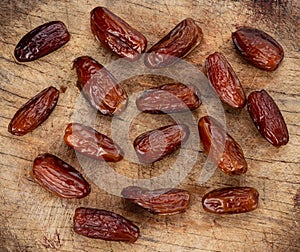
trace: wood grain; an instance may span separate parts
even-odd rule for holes
[[[163,1],[147,0],[142,1],[134,0],[119,1],[115,0],[85,1],[5,0],[0,3],[0,154],[0,251],[201,251],[300,251],[299,202],[300,176],[300,87],[299,83],[300,67],[299,1],[241,1],[167,0]],[[198,157],[195,164],[179,186],[190,191],[192,195],[190,208],[183,214],[171,216],[154,216],[124,203],[122,199],[105,191],[88,178],[92,185],[92,193],[86,198],[78,200],[60,199],[42,189],[30,176],[33,160],[39,153],[48,152],[57,155],[84,173],[76,156],[63,142],[64,127],[72,120],[79,93],[76,87],[76,74],[72,69],[72,61],[80,55],[91,55],[105,66],[118,58],[101,47],[91,34],[89,26],[89,12],[98,5],[103,5],[123,18],[148,38],[148,49],[180,21],[187,17],[194,18],[203,29],[204,41],[186,59],[186,61],[203,65],[205,58],[214,51],[221,51],[231,63],[245,88],[247,94],[254,90],[265,88],[278,104],[286,121],[290,135],[290,143],[280,148],[273,147],[258,134],[246,110],[234,111],[224,107],[228,131],[242,145],[250,170],[244,175],[230,178],[218,171],[204,184],[200,183],[199,178],[206,159],[201,147],[196,146],[189,149]],[[103,208],[123,215],[141,227],[141,236],[135,244],[130,244],[89,239],[75,234],[72,228],[72,220],[75,208],[80,206]],[[266,31],[281,43],[285,51],[285,57],[280,67],[273,73],[261,71],[249,65],[237,55],[231,40],[231,33],[238,25],[250,25]],[[67,45],[55,52],[34,62],[18,64],[13,56],[14,47],[25,33],[43,23],[52,20],[61,20],[67,25],[72,37]],[[204,212],[201,206],[201,197],[208,191],[221,186],[254,186],[260,193],[259,208],[253,212],[231,216],[218,216]],[[62,90],[58,104],[49,119],[34,131],[23,137],[16,137],[9,134],[7,128],[10,120],[18,108],[38,92],[51,85]],[[125,160],[111,167],[120,174],[141,179],[154,177],[169,169],[181,153],[177,153],[152,165],[144,166]],[[139,114],[130,124],[129,138],[133,140],[141,132],[173,122],[170,117]],[[161,78],[145,76],[133,78],[122,83],[128,93],[133,94],[162,83]],[[96,127],[110,136],[112,119],[97,114]],[[205,114],[203,106],[193,114],[198,118]],[[94,169],[101,169],[103,165],[98,163]]]

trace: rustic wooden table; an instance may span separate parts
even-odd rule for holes
[[[300,87],[299,83],[300,67],[299,1],[286,0],[278,1],[243,1],[167,0],[163,1],[145,0],[120,1],[114,0],[85,1],[23,0],[2,0],[0,4],[0,146],[0,251],[227,251],[300,251],[300,229],[299,225],[300,201]],[[186,59],[186,61],[203,65],[205,58],[214,51],[222,51],[233,65],[248,95],[252,90],[265,88],[276,101],[286,121],[290,135],[290,142],[285,146],[276,149],[260,136],[244,108],[239,112],[224,109],[228,130],[243,147],[250,170],[243,176],[228,177],[217,170],[205,184],[198,180],[206,160],[201,147],[190,148],[196,153],[197,160],[179,186],[190,191],[192,195],[190,208],[184,213],[172,216],[154,216],[142,210],[126,205],[120,197],[111,194],[101,187],[91,175],[87,179],[92,185],[92,193],[86,198],[79,200],[60,199],[41,188],[30,176],[33,160],[40,153],[49,152],[57,155],[87,175],[73,151],[66,146],[63,140],[64,128],[73,118],[79,92],[76,86],[76,75],[72,68],[72,60],[81,55],[90,55],[105,65],[118,59],[96,42],[89,28],[89,12],[98,5],[105,6],[123,18],[147,37],[149,47],[184,18],[191,17],[198,21],[204,32],[204,41]],[[140,227],[141,235],[135,244],[130,244],[90,239],[75,234],[72,228],[72,220],[75,208],[81,206],[100,208],[114,211],[127,217]],[[281,43],[285,51],[285,58],[276,72],[264,72],[249,65],[238,56],[231,41],[231,33],[238,25],[250,25],[268,32]],[[23,35],[40,24],[52,20],[62,20],[67,26],[72,36],[69,44],[49,55],[31,63],[17,63],[13,55],[14,47]],[[59,102],[49,119],[33,132],[22,137],[11,136],[7,130],[8,123],[18,108],[37,92],[51,85],[61,90]],[[259,208],[252,212],[238,215],[222,216],[205,213],[201,206],[201,196],[210,190],[230,185],[256,187],[260,194]],[[119,174],[138,179],[155,177],[169,169],[180,154],[177,152],[169,157],[152,165],[143,166],[126,159],[110,166]],[[171,117],[139,114],[130,123],[129,139],[133,138],[144,131],[171,122]],[[158,84],[161,80],[154,76],[133,78],[122,83],[128,93],[132,94]],[[112,119],[97,114],[95,127],[110,136]],[[206,112],[202,107],[193,114],[198,118]],[[95,169],[101,169],[101,163]]]

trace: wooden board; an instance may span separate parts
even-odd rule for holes
[[[0,168],[0,251],[227,251],[300,251],[299,205],[300,183],[300,87],[299,83],[300,67],[299,1],[292,0],[272,1],[233,1],[175,0],[89,1],[57,1],[1,0],[0,7]],[[79,94],[76,84],[76,73],[71,69],[73,60],[80,55],[90,55],[106,66],[118,58],[101,47],[91,34],[89,24],[89,12],[98,5],[106,6],[148,37],[148,47],[153,44],[184,18],[191,17],[198,21],[204,32],[204,41],[186,58],[186,61],[203,65],[205,58],[214,51],[220,51],[224,53],[236,71],[247,93],[264,88],[271,94],[280,108],[288,126],[290,137],[289,145],[279,148],[273,147],[259,135],[245,109],[235,112],[225,109],[228,130],[243,147],[249,168],[245,175],[233,177],[227,176],[218,171],[204,184],[199,179],[206,157],[200,147],[189,148],[198,158],[179,186],[190,191],[192,195],[190,208],[184,214],[159,217],[125,204],[121,198],[111,194],[94,182],[97,178],[87,177],[92,186],[92,193],[82,200],[68,200],[55,197],[39,186],[30,176],[33,160],[39,153],[48,152],[57,155],[78,169],[86,175],[86,170],[82,167],[74,152],[67,147],[63,141],[64,128],[73,118]],[[81,206],[92,207],[115,211],[136,223],[141,228],[141,235],[135,244],[130,244],[89,239],[75,234],[72,228],[72,220],[75,208]],[[285,51],[285,57],[280,67],[274,72],[268,73],[250,66],[237,55],[231,40],[231,33],[238,25],[250,25],[268,32],[281,43]],[[63,20],[73,36],[68,44],[56,52],[34,62],[18,64],[13,55],[14,47],[23,35],[40,24],[53,20]],[[8,123],[18,108],[39,91],[51,85],[57,87],[61,92],[58,104],[50,118],[32,133],[22,137],[11,136],[7,131]],[[259,209],[249,213],[229,216],[221,216],[205,213],[201,205],[201,197],[209,190],[230,185],[256,187],[260,194]],[[126,159],[110,166],[118,173],[131,178],[146,179],[152,178],[170,169],[181,153],[177,152],[169,157],[152,165],[143,166]],[[128,135],[131,140],[143,131],[171,122],[171,118],[167,116],[156,116],[139,114],[131,122],[122,119],[130,125]],[[122,83],[129,95],[156,85],[163,80],[153,77],[136,77]],[[110,136],[112,119],[98,114],[95,123],[97,129]],[[205,114],[205,105],[193,114],[198,118]],[[96,163],[94,169],[101,169],[103,164]]]

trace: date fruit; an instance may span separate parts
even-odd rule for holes
[[[133,144],[138,157],[141,163],[146,163],[146,164],[155,162],[162,159],[173,152],[177,149],[184,143],[186,142],[189,136],[190,132],[188,126],[181,124],[174,124],[172,125],[165,126],[157,129],[146,132],[140,135],[135,139]]]
[[[112,116],[113,115],[118,114],[124,111],[127,105],[128,99],[127,95],[124,89],[119,85],[117,81],[108,70],[95,60],[88,56],[83,56],[74,60],[73,67],[77,68],[76,69],[78,78],[77,83],[78,88],[93,107],[103,114]]]
[[[190,195],[188,191],[182,189],[172,188],[167,188],[152,190],[147,189],[135,186],[130,186],[123,189],[121,193],[122,195],[127,201],[138,205],[150,212],[154,214],[164,215],[180,213],[186,211],[190,201]]]
[[[199,45],[203,37],[202,29],[197,25],[193,19],[188,18],[180,22],[175,28],[174,28],[163,38],[148,50],[147,54],[145,57],[145,65],[150,68],[158,68],[167,66],[172,64],[176,62],[181,58],[185,56],[191,52],[195,47]]]
[[[241,147],[226,131],[218,121],[213,118],[209,116],[205,116],[200,119],[198,124],[198,128],[201,141],[205,152],[214,164],[218,166],[221,171],[228,175],[238,175],[246,173],[247,169],[247,163],[244,157],[243,151]]]
[[[163,85],[147,90],[140,95],[136,101],[137,108],[141,111],[148,113],[159,114],[164,113],[168,113],[183,112],[197,109],[201,103],[199,90],[194,86],[188,86],[181,83],[172,83]]]
[[[35,180],[44,188],[50,192],[60,197],[65,198],[82,198],[86,196],[90,193],[91,189],[89,184],[77,170],[57,157],[49,153],[45,153],[38,156],[34,161],[32,174]]]
[[[8,131],[12,134],[18,136],[22,136],[32,131],[45,121],[49,117],[51,113],[54,109],[57,103],[59,96],[59,92],[55,87],[50,86],[39,93],[24,104],[15,114],[8,126]]]
[[[131,60],[135,60],[139,58],[141,53],[145,51],[147,45],[147,41],[145,37],[139,32],[122,19],[104,7],[95,7],[91,12],[91,30],[94,35],[101,43],[103,45],[114,53],[121,57],[124,57]]]
[[[246,102],[246,97],[244,91],[240,82],[237,76],[232,68],[230,64],[227,60],[224,55],[218,52],[215,52],[207,57],[205,62],[205,66],[208,78],[212,86],[216,92],[220,100],[232,108],[241,108],[245,106]]]
[[[109,241],[121,241],[133,243],[137,240],[140,232],[138,227],[130,221],[124,217],[115,213],[109,211],[91,208],[80,207],[76,209],[73,219],[73,226],[74,230],[77,234],[93,238],[101,239]]]
[[[105,135],[98,132],[90,127],[88,127],[78,123],[71,123],[67,125],[65,131],[64,140],[67,145],[83,155],[90,157],[94,159],[103,160],[109,162],[118,162],[123,158],[124,154],[121,148],[117,144],[113,142],[113,140]]]
[[[226,187],[228,188],[217,189],[210,192],[204,195],[202,199],[202,203],[204,210],[212,213],[221,214],[235,214],[248,212],[256,209],[258,205],[259,194],[256,189],[249,187]]]
[[[248,27],[239,27],[238,30],[232,33],[232,39],[235,46],[238,51],[243,58],[256,67],[268,71],[274,71],[279,65],[283,59],[284,53],[282,46],[272,37],[266,33],[260,30],[254,28]]]
[[[277,147],[287,144],[289,140],[289,135],[287,127],[283,117],[278,107],[272,98],[264,89],[260,91],[253,91],[248,97],[248,105],[247,105],[249,113],[256,127],[263,137],[273,145]]]
[[[44,56],[60,48],[70,40],[70,35],[64,23],[60,21],[52,21],[39,26],[34,29],[25,35],[19,42],[15,48],[14,53],[16,59],[21,62],[27,62],[35,60]]]

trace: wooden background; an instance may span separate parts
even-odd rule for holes
[[[124,1],[110,0],[69,0],[65,1],[43,0],[1,0],[0,5],[0,187],[0,251],[217,251],[300,251],[300,229],[299,225],[300,205],[300,87],[299,79],[300,67],[299,0],[264,1],[166,0],[162,1],[148,0],[128,0]],[[171,216],[154,216],[142,210],[127,205],[117,196],[111,195],[95,184],[93,178],[87,178],[92,185],[92,194],[81,200],[61,199],[50,194],[33,181],[30,175],[33,160],[39,153],[49,152],[57,155],[84,173],[74,153],[63,142],[64,128],[72,119],[79,92],[76,86],[76,76],[72,68],[72,60],[81,55],[91,55],[104,65],[117,59],[94,40],[89,27],[89,12],[98,5],[106,6],[148,37],[148,46],[153,44],[184,18],[191,17],[198,21],[204,32],[204,41],[185,60],[203,65],[205,58],[214,51],[222,51],[233,65],[248,95],[252,90],[265,88],[277,102],[287,123],[290,139],[288,145],[280,148],[273,147],[258,134],[245,108],[238,112],[225,109],[228,131],[243,147],[249,168],[245,175],[234,177],[227,176],[218,171],[204,184],[199,183],[199,176],[206,159],[201,148],[194,148],[198,160],[188,175],[179,186],[190,191],[192,195],[190,208],[183,214]],[[89,239],[75,234],[72,228],[72,219],[75,208],[80,206],[95,207],[114,211],[127,217],[140,227],[141,235],[135,244],[130,244]],[[259,70],[249,65],[238,56],[231,41],[231,32],[239,25],[250,25],[266,31],[281,43],[285,51],[285,57],[280,67],[274,72],[270,73]],[[23,35],[40,24],[54,20],[61,20],[67,25],[72,37],[69,43],[59,50],[37,61],[28,63],[17,63],[13,55],[14,47]],[[201,206],[201,196],[210,190],[228,185],[253,186],[260,192],[259,209],[249,213],[229,216],[218,216],[204,212]],[[49,119],[33,132],[23,137],[12,136],[7,131],[8,123],[18,108],[30,98],[51,84],[61,90],[59,102]],[[128,177],[151,178],[168,169],[180,153],[175,154],[153,165],[143,166],[125,160],[111,166],[115,171]],[[147,129],[155,128],[172,121],[168,116],[138,115],[131,123],[129,135],[130,140]],[[129,94],[157,85],[161,80],[157,78],[141,77],[122,83]],[[97,129],[109,135],[111,119],[98,115],[96,119]],[[193,114],[198,118],[205,113],[203,106]],[[94,168],[101,169],[101,164]]]

